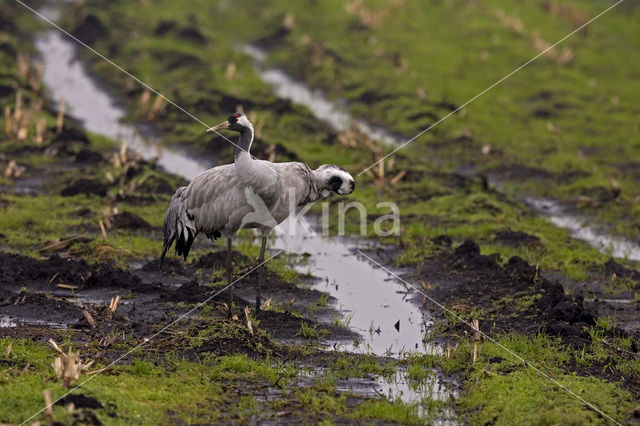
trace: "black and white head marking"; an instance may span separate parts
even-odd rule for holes
[[[339,166],[330,164],[325,164],[316,169],[315,171],[318,187],[323,197],[327,197],[332,192],[342,195],[347,195],[354,191],[355,187],[355,182],[353,177],[343,168]]]
[[[242,131],[246,129],[254,130],[252,124],[248,118],[245,114],[240,112],[236,112],[228,117],[229,129],[237,131]]]

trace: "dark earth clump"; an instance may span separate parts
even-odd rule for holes
[[[181,275],[185,273],[185,263],[179,259],[171,257],[166,257],[162,265],[160,259],[155,259],[148,262],[143,265],[141,269],[144,272],[149,272],[154,273],[161,272],[164,274],[181,274]]]
[[[81,394],[74,395],[68,395],[62,398],[55,403],[58,405],[65,405],[73,403],[76,408],[87,408],[96,409],[103,408],[103,405],[95,398]]]
[[[184,283],[178,288],[171,292],[161,296],[162,299],[171,302],[176,302],[197,303],[204,302],[208,297],[210,293],[213,294],[212,289],[204,286],[201,286],[196,279],[194,279]]]
[[[585,303],[582,295],[566,294],[562,284],[543,277],[539,269],[517,256],[510,258],[506,264],[501,265],[499,257],[482,255],[478,245],[473,241],[466,241],[452,251],[425,258],[417,268],[417,279],[426,279],[437,285],[428,290],[428,295],[470,322],[469,315],[479,320],[480,330],[492,336],[514,332],[533,337],[540,333],[556,336],[565,344],[579,349],[592,345],[592,339],[589,330],[596,325],[597,302]],[[606,360],[599,364],[585,366],[572,359],[566,363],[566,367],[580,375],[600,377],[610,381],[623,381],[635,389],[640,383],[630,382],[629,377],[614,369],[607,368]],[[617,326],[607,329],[598,329],[609,339],[620,336],[631,339],[631,350],[636,353],[638,346],[634,336]],[[468,336],[471,331],[467,325],[459,321],[451,321],[444,328],[456,334]],[[634,273],[610,260],[605,267],[608,272],[623,274]],[[441,312],[430,310],[437,314]]]
[[[427,276],[432,281],[441,283],[432,293],[434,299],[449,305],[473,306],[482,310],[484,319],[480,318],[481,327],[492,328],[492,332],[501,331],[515,331],[530,335],[543,331],[558,335],[575,344],[585,344],[584,328],[595,324],[594,315],[584,308],[582,297],[565,294],[563,286],[557,282],[553,282],[542,277],[536,267],[516,256],[512,257],[505,266],[500,266],[498,257],[482,255],[477,244],[468,240],[456,248],[451,254],[425,259],[419,271],[420,276]]]
[[[494,242],[507,246],[515,247],[526,246],[534,246],[540,244],[539,238],[521,231],[515,231],[508,229],[497,232],[495,237]]]
[[[139,216],[133,213],[129,212],[122,212],[114,215],[109,218],[112,228],[117,229],[145,230],[152,229],[151,225]]]
[[[619,193],[612,189],[601,186],[592,186],[594,187],[585,188],[581,193],[582,196],[591,199],[600,203],[606,203],[612,201],[618,197]]]
[[[435,245],[446,247],[451,247],[452,243],[452,240],[450,236],[446,235],[440,235],[432,240]]]
[[[52,143],[59,143],[57,142],[66,143],[79,143],[83,145],[89,145],[89,140],[85,132],[77,127],[73,126],[64,125],[62,128],[60,133],[57,133],[56,129],[50,129],[51,133],[56,133],[56,135],[52,141]]]
[[[197,260],[193,262],[193,266],[200,268],[224,268],[226,264],[226,251],[213,251],[201,256]],[[232,251],[232,259],[236,262],[240,262],[244,263],[248,261],[248,257],[237,251]]]
[[[611,278],[613,276],[624,278],[630,278],[634,280],[640,280],[640,272],[629,269],[618,263],[611,257],[604,265],[604,273],[607,278]]]
[[[82,178],[74,181],[67,186],[59,193],[63,196],[73,196],[79,194],[93,194],[101,196],[106,196],[108,186],[104,183],[95,179],[88,179]]]
[[[104,161],[103,156],[99,152],[88,149],[83,148],[78,151],[73,158],[73,162],[88,163],[100,163]]]
[[[66,259],[55,255],[43,260],[39,260],[15,254],[0,252],[0,269],[2,273],[0,277],[0,285],[4,288],[30,286],[39,289],[53,288],[59,283],[76,286],[80,288],[136,288],[142,285],[141,280],[130,272],[120,269],[109,263],[104,263],[89,265],[83,260],[73,259]]]
[[[137,190],[140,192],[154,194],[167,194],[171,195],[175,192],[175,188],[166,180],[155,176],[151,176],[138,186]]]
[[[75,36],[87,44],[94,44],[99,39],[105,38],[108,33],[107,29],[100,19],[96,16],[92,14],[88,14],[75,28],[72,33]]]

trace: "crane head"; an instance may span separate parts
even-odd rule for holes
[[[314,171],[317,187],[322,193],[323,197],[327,197],[332,192],[342,195],[346,195],[352,193],[355,188],[355,181],[351,174],[341,167],[333,164],[324,164]]]
[[[227,129],[232,130],[239,132],[242,132],[248,129],[254,130],[251,122],[245,114],[240,112],[237,112],[229,116],[227,120],[215,126],[208,129],[207,132],[216,132],[219,130]]]

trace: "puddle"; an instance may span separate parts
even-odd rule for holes
[[[59,323],[42,320],[32,319],[34,318],[24,319],[16,318],[5,315],[0,315],[0,328],[6,327],[27,326],[32,326],[45,327],[53,329],[67,329],[68,325],[63,323]]]
[[[272,247],[299,254],[310,253],[309,262],[296,268],[303,274],[309,271],[321,280],[313,285],[313,288],[330,294],[337,299],[337,309],[345,314],[343,322],[347,322],[349,327],[359,332],[362,337],[358,342],[342,345],[342,349],[356,352],[397,357],[403,353],[419,351],[431,353],[437,349],[422,342],[428,327],[433,324],[432,319],[424,315],[410,300],[412,293],[407,293],[407,289],[396,281],[384,270],[375,266],[362,256],[354,252],[358,241],[336,237],[325,237],[319,236],[305,218],[285,220],[276,230],[276,240]]]
[[[359,396],[371,398],[380,397],[392,401],[400,401],[414,406],[419,416],[430,419],[430,424],[449,425],[457,425],[455,412],[447,405],[442,405],[434,410],[434,401],[446,403],[458,397],[459,393],[455,384],[435,372],[426,377],[413,380],[407,379],[407,373],[405,367],[400,367],[394,375],[385,377],[375,376],[340,378],[335,379],[335,389],[340,392],[349,392]],[[323,369],[313,369],[305,371],[300,375],[297,385],[303,387],[314,386],[318,380],[322,381],[331,374]]]
[[[311,89],[303,83],[298,82],[282,70],[271,68],[264,68],[263,65],[267,55],[265,51],[253,45],[248,44],[240,46],[242,50],[254,59],[255,71],[261,79],[270,85],[277,96],[297,104],[307,106],[315,117],[331,126],[336,131],[347,131],[352,123],[357,125],[368,136],[372,139],[390,145],[396,145],[402,142],[386,129],[371,125],[364,121],[351,117],[347,108],[327,99],[321,91]]]
[[[584,298],[585,302],[592,302],[596,301],[600,303],[617,304],[623,304],[621,305],[630,304],[634,304],[638,302],[632,299],[615,299],[607,298],[603,299],[593,298]]]
[[[35,45],[45,65],[43,79],[50,93],[50,97],[55,100],[64,99],[68,108],[67,113],[82,122],[88,131],[118,140],[126,140],[131,148],[147,159],[157,159],[159,165],[169,172],[191,179],[214,164],[195,160],[184,154],[177,151],[163,148],[157,139],[149,136],[149,132],[121,122],[125,117],[126,113],[90,76],[81,62],[75,58],[76,48],[74,42],[58,31],[53,30],[45,32],[36,38]],[[54,16],[50,11],[48,16]]]
[[[568,229],[573,237],[584,241],[601,251],[617,258],[625,258],[632,261],[640,261],[640,244],[631,241],[622,237],[617,237],[598,231],[587,225],[586,220],[574,215],[567,213],[560,204],[554,200],[527,198],[526,201],[533,209],[540,213],[556,226]]]

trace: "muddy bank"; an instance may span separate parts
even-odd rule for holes
[[[493,337],[515,333],[532,337],[542,334],[559,338],[564,345],[579,351],[588,348],[597,343],[593,336],[604,336],[604,340],[629,339],[629,350],[619,348],[613,352],[631,362],[639,355],[638,340],[640,333],[630,333],[615,325],[602,329],[596,318],[603,314],[598,301],[586,302],[581,294],[567,294],[561,282],[546,278],[546,272],[516,256],[506,260],[495,254],[489,255],[481,254],[477,244],[469,240],[454,248],[445,236],[439,239],[443,254],[426,257],[406,278],[412,282],[420,282],[427,295],[447,307],[466,320],[479,319],[480,330]],[[582,365],[570,359],[564,367],[581,375],[598,377],[613,381],[622,381],[635,392],[640,392],[640,381],[635,373],[608,367],[609,357],[587,365]],[[421,299],[426,309],[432,309],[443,327],[443,336],[451,335],[467,338],[473,334],[469,327],[456,320],[446,319],[445,313],[435,307],[422,295],[415,295],[416,299]],[[609,272],[614,270],[622,274],[635,274],[610,260],[604,267]]]
[[[133,271],[124,270],[109,263],[88,264],[82,260],[54,256],[41,260],[0,252],[0,266],[3,272],[0,284],[2,289],[0,313],[13,325],[22,324],[37,324],[44,321],[72,328],[83,328],[91,325],[83,315],[83,308],[93,313],[102,310],[110,299],[119,296],[123,297],[118,314],[125,318],[129,329],[134,329],[136,335],[142,335],[156,326],[171,319],[189,307],[208,299],[216,293],[216,287],[210,287],[201,283],[213,278],[202,274],[200,264],[210,264],[212,257],[224,257],[223,252],[213,252],[205,256],[199,261],[183,266],[180,271],[170,268],[162,272],[157,269],[157,261],[152,261]],[[267,271],[263,285],[266,298],[285,307],[280,311],[266,311],[259,313],[257,317],[265,330],[269,330],[276,339],[301,342],[306,340],[300,333],[303,324],[318,331],[323,336],[336,341],[356,338],[356,334],[344,328],[320,324],[291,313],[298,307],[313,305],[321,294],[317,291],[303,289],[286,282],[276,274]],[[245,306],[254,306],[251,302],[257,275],[253,274],[238,284],[236,294],[247,294],[248,300],[237,297],[237,311],[240,318]],[[222,293],[212,299],[212,303],[220,307],[226,302],[226,294]],[[327,316],[331,314],[331,308],[316,307],[319,311],[328,310]],[[293,300],[297,302],[295,307],[288,303]],[[149,283],[149,274],[156,280]]]

